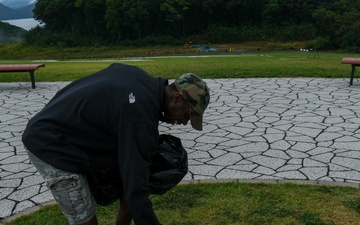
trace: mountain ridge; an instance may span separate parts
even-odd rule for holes
[[[17,9],[28,6],[32,4],[37,2],[37,0],[0,0],[0,4],[1,3],[6,6],[13,9]]]
[[[18,8],[11,8],[7,6],[2,3],[0,3],[0,21],[5,20],[22,19],[29,18],[33,18],[33,9],[35,8],[36,2],[32,3],[32,4]]]

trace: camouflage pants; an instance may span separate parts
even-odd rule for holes
[[[90,191],[86,176],[80,174],[76,174],[63,171],[55,168],[49,165],[38,158],[29,151],[27,149],[27,152],[32,163],[37,169],[44,180],[47,187],[49,188],[58,204],[59,204],[64,214],[68,220],[70,225],[77,224],[81,224],[86,222],[90,220],[96,213],[96,204],[94,199]]]

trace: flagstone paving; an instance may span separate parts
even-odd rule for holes
[[[189,172],[183,180],[188,181],[221,180],[225,179],[281,181],[292,180],[342,183],[360,186],[360,83],[358,79],[354,79],[354,85],[349,86],[348,79],[290,78],[257,78],[255,79],[207,79],[211,92],[211,101],[204,117],[205,123],[203,132],[193,130],[190,126],[170,126],[166,124],[160,124],[160,133],[166,133],[178,136],[189,153]],[[21,142],[21,136],[28,120],[36,113],[41,110],[57,91],[69,83],[65,82],[37,82],[37,89],[31,89],[30,83],[0,83],[0,220],[53,200],[51,195],[36,170],[30,163]]]

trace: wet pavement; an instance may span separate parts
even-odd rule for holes
[[[342,184],[360,187],[360,79],[354,79],[354,85],[349,87],[349,79],[295,78],[257,78],[255,79],[206,79],[211,90],[211,101],[204,117],[205,123],[203,132],[195,131],[189,126],[172,126],[160,124],[160,133],[171,134],[180,138],[189,155],[189,172],[183,181],[227,180],[256,181],[268,181],[281,182],[291,180],[329,184]],[[46,104],[59,89],[65,86],[69,82],[36,82],[37,89],[31,89],[31,83],[0,83],[0,221],[54,200],[28,158],[21,143],[21,135],[28,120]]]

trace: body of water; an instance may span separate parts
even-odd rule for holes
[[[0,22],[8,23],[12,25],[20,27],[26,30],[29,30],[37,26],[41,26],[41,24],[39,22],[32,18],[25,18],[27,19],[22,19],[8,20],[4,20]]]

